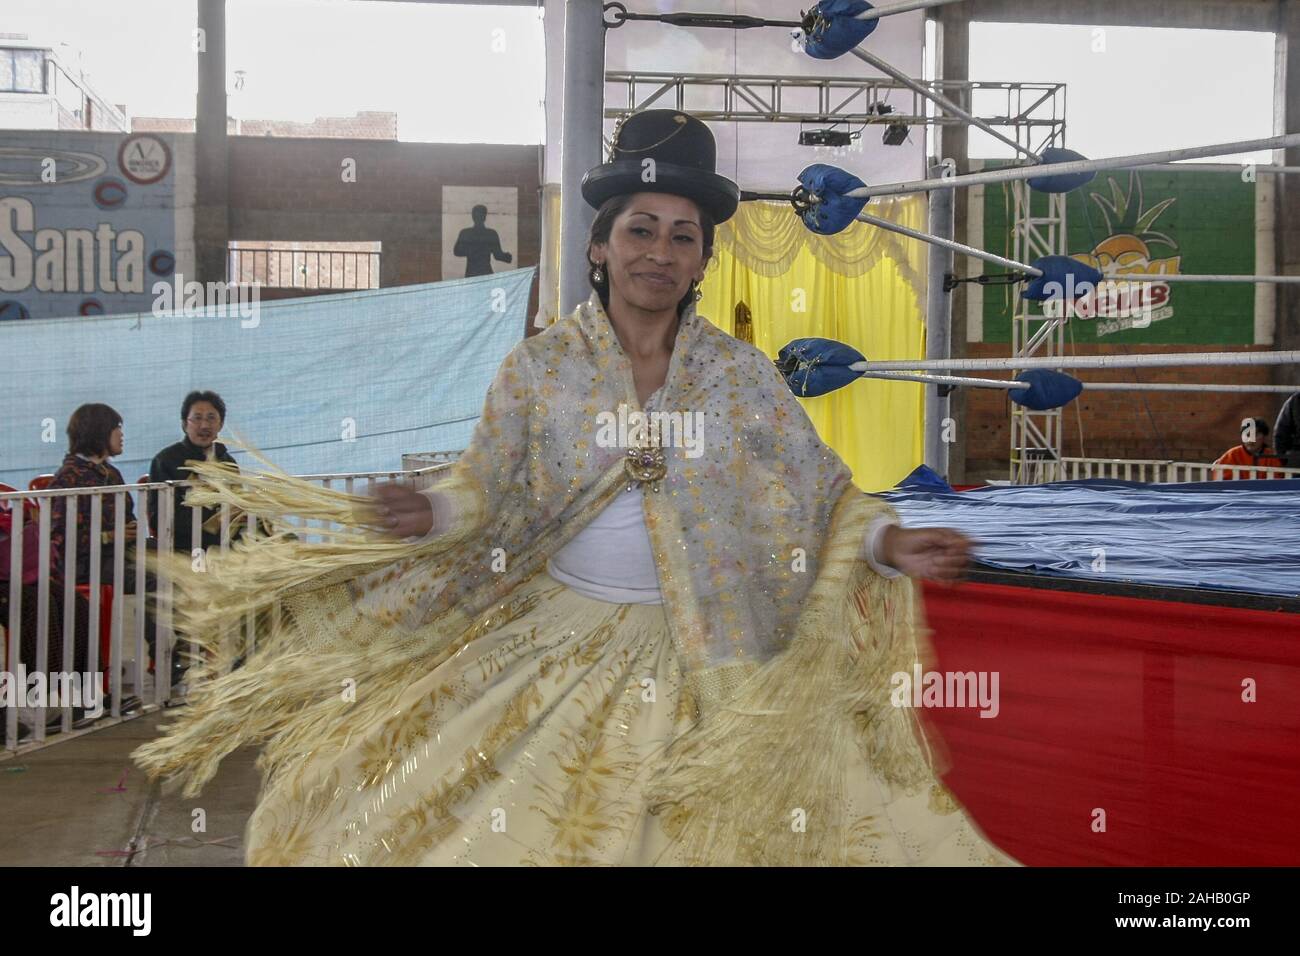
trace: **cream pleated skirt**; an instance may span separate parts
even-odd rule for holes
[[[327,754],[303,754],[267,784],[247,828],[247,861],[253,865],[682,865],[671,837],[643,800],[643,790],[659,756],[696,718],[661,605],[613,605],[587,599],[542,572],[515,590],[492,627],[424,669],[414,665],[383,720],[351,728],[346,745]],[[1016,865],[984,838],[940,783],[914,796],[891,791],[864,759],[851,787],[851,861],[863,865]]]

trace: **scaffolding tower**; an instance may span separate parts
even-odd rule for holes
[[[605,119],[618,119],[652,107],[682,110],[706,121],[870,125],[944,126],[965,124],[965,119],[937,114],[933,102],[889,78],[743,75],[625,71],[608,71],[606,75]],[[1061,83],[1005,83],[935,80],[923,84],[1038,154],[1048,146],[1065,146],[1065,85]],[[1006,184],[1013,201],[1011,257],[1023,263],[1044,255],[1067,255],[1066,195],[1034,193],[1024,181]],[[1011,403],[1009,472],[1012,483],[1027,483],[1059,477],[1062,451],[1061,410],[1031,411]],[[1065,318],[1044,316],[1037,304],[1012,295],[1011,357],[1055,357],[1063,353]],[[943,283],[945,276],[929,276],[927,281]],[[882,113],[878,104],[887,103],[894,111]],[[982,246],[982,237],[974,237],[973,245]]]

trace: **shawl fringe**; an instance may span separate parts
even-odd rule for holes
[[[920,615],[911,581],[879,577],[856,554],[869,523],[885,506],[850,488],[837,505],[825,559],[789,646],[759,669],[722,707],[704,715],[694,728],[674,743],[646,793],[651,807],[694,865],[846,865],[851,821],[845,814],[845,777],[857,747],[886,782],[912,792],[935,783],[935,765],[922,728],[910,708],[895,708],[891,701],[891,675],[911,671],[925,643],[917,628]]]
[[[312,545],[283,532],[241,542],[197,572],[181,555],[158,555],[159,567],[179,591],[177,629],[197,646],[189,704],[157,739],[138,748],[132,756],[151,778],[163,777],[193,798],[213,776],[221,760],[242,745],[266,745],[259,765],[269,777],[312,755],[343,726],[366,726],[388,710],[412,668],[432,668],[495,621],[490,611],[471,621],[453,608],[438,619],[439,626],[410,631],[362,614],[345,582],[392,563],[433,555],[454,546],[459,531],[421,544],[378,542],[353,529],[364,526],[366,497],[326,489],[282,474],[236,474],[224,464],[200,463],[194,469],[201,486],[190,493],[194,504],[230,503],[260,517],[293,515],[347,525]],[[703,865],[834,865],[845,864],[850,820],[843,800],[847,773],[857,749],[888,784],[912,791],[935,782],[934,759],[913,711],[891,705],[891,677],[928,655],[913,586],[906,578],[883,579],[857,557],[867,526],[887,505],[851,488],[837,502],[818,575],[787,649],[755,671],[670,748],[647,788],[648,805],[693,862]],[[234,622],[252,619],[255,646]]]
[[[269,743],[260,763],[268,773],[313,749],[340,720],[363,722],[381,713],[386,697],[366,691],[405,662],[436,652],[469,625],[451,610],[435,633],[449,636],[435,643],[383,621],[362,615],[354,606],[347,583],[366,573],[439,553],[455,546],[466,534],[461,529],[418,543],[380,541],[362,530],[371,519],[367,497],[321,487],[279,472],[241,473],[220,462],[194,463],[195,486],[187,498],[192,505],[231,505],[261,517],[295,516],[340,524],[343,528],[310,528],[310,533],[327,539],[322,543],[306,543],[287,531],[239,540],[224,554],[212,553],[201,565],[168,551],[150,556],[151,567],[175,589],[169,606],[173,629],[193,645],[188,706],[163,728],[165,735],[136,749],[132,758],[151,777],[182,785],[185,797],[196,796],[215,773],[221,760],[240,746]],[[352,702],[343,691],[359,687]]]

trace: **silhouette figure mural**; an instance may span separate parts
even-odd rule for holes
[[[488,212],[486,205],[478,204],[471,209],[472,226],[461,230],[455,243],[453,254],[466,259],[465,278],[493,274],[492,259],[508,264],[512,262],[513,254],[502,250],[500,237],[497,231],[485,225]]]
[[[446,185],[441,188],[440,274],[443,281],[488,276],[516,268],[519,255],[518,188],[510,186]]]

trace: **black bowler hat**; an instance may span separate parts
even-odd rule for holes
[[[584,199],[596,209],[613,196],[643,192],[669,193],[693,200],[719,224],[735,214],[741,192],[736,184],[716,173],[716,145],[713,135],[705,123],[688,114],[673,110],[655,109],[640,112],[624,118],[615,129],[608,162],[590,169],[583,178],[581,188]],[[655,160],[651,170],[642,163],[647,158]]]

